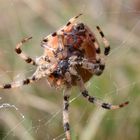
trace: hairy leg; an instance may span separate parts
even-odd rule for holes
[[[35,61],[30,57],[24,53],[21,49],[22,45],[26,42],[32,38],[33,37],[28,37],[30,38],[24,38],[21,42],[16,45],[15,51],[24,61],[33,65],[37,65]]]
[[[86,101],[90,101],[89,102],[101,107],[105,109],[109,109],[112,110],[121,108],[127,105],[128,105],[129,102],[127,101],[118,105],[113,105],[109,103],[105,103],[95,97],[92,96],[88,94],[88,92],[84,85],[84,83],[82,77],[79,75],[78,74],[74,67],[71,67],[69,71],[70,71],[71,75],[73,75],[77,77],[76,80],[77,78],[77,86],[79,87],[80,91],[83,96],[84,97],[88,100]]]
[[[72,67],[77,65],[78,67],[78,65],[85,69],[89,70],[90,72],[98,76],[102,74],[103,71],[105,66],[99,63],[98,63],[95,61],[92,62],[87,59],[86,59],[82,57],[73,56],[69,58],[70,67],[71,65]]]
[[[66,85],[67,85],[64,91],[63,96],[63,124],[66,137],[66,140],[70,140],[71,139],[70,136],[70,129],[69,118],[69,114],[68,110],[69,106],[69,99],[71,91],[71,77],[69,72],[66,72],[65,76],[66,80]]]
[[[5,84],[2,84],[1,83],[0,88],[4,89],[8,89],[22,87],[23,85],[27,85],[34,82],[39,80],[40,78],[36,76],[32,76],[32,77],[27,78],[24,80],[14,82]]]
[[[66,30],[74,24],[78,17],[79,18],[82,14],[81,13],[76,16],[72,18],[68,21],[66,25],[65,25],[56,32],[53,33],[45,37],[43,40],[45,43],[49,42],[50,39],[57,36],[58,35],[63,35]]]
[[[89,101],[91,103],[95,104],[105,109],[107,109],[112,110],[121,108],[125,106],[129,103],[128,101],[120,104],[118,105],[113,105],[109,103],[105,103],[95,97],[89,95],[87,90],[86,89],[84,85],[84,83],[81,77],[79,76],[78,75],[77,81],[77,85],[79,88],[84,98],[86,98],[88,102]]]
[[[110,45],[108,40],[106,39],[104,34],[102,30],[101,30],[99,26],[96,27],[102,38],[104,45],[105,46],[104,55],[108,55],[110,51]]]
[[[0,88],[5,89],[17,88],[23,86],[23,85],[27,85],[36,81],[40,80],[41,78],[49,76],[52,72],[55,67],[57,67],[54,65],[56,64],[52,65],[48,68],[46,70],[42,70],[41,71],[40,66],[31,77],[24,79],[26,80],[17,81],[10,83],[4,84],[0,84]]]

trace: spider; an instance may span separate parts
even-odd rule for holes
[[[24,53],[21,49],[22,45],[26,42],[32,38],[32,37],[27,38],[23,39],[20,43],[17,44],[15,51],[23,60],[37,67],[36,70],[32,76],[23,80],[7,84],[0,84],[0,88],[5,89],[20,87],[23,85],[27,85],[34,82],[39,80],[44,77],[47,77],[48,82],[51,86],[60,87],[63,85],[65,87],[63,95],[63,125],[66,137],[67,140],[71,140],[70,133],[69,116],[68,112],[69,104],[69,100],[72,86],[78,86],[80,91],[84,98],[91,103],[95,104],[105,109],[110,109],[112,110],[121,108],[125,106],[129,103],[128,101],[117,105],[112,105],[109,103],[105,103],[101,101],[95,97],[90,96],[87,90],[83,84],[88,81],[94,74],[98,76],[102,74],[105,68],[104,58],[109,54],[110,50],[110,46],[108,41],[99,26],[96,27],[101,37],[105,47],[103,56],[101,58],[101,52],[100,47],[95,35],[88,26],[83,23],[77,23],[76,20],[83,14],[79,14],[68,21],[66,25],[61,28],[57,31],[43,38],[41,42],[41,46],[44,50],[44,54],[35,60],[30,57]]]

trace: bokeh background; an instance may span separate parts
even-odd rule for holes
[[[103,50],[103,44],[99,35],[95,28],[97,24],[102,28],[111,45],[111,53],[106,60],[106,69],[100,77],[93,77],[86,85],[91,95],[96,96],[104,101],[116,104],[129,100],[130,104],[126,107],[122,109],[113,111],[107,111],[89,103],[81,96],[77,88],[73,88],[72,93],[70,107],[70,119],[72,140],[125,140],[140,140],[140,0],[84,0],[31,0],[0,0],[0,82],[3,83],[22,79],[30,75],[35,71],[34,67],[26,63],[17,56],[14,50],[16,44],[24,37],[33,36],[33,39],[26,44],[23,49],[28,54],[34,58],[35,58],[43,54],[43,48],[40,47],[40,41],[45,36],[56,30],[67,22],[72,17],[82,12],[84,15],[78,20],[85,23],[95,32]],[[62,89],[56,90],[48,86],[47,81],[44,79],[34,84],[11,90],[0,90],[0,140],[61,140],[64,138],[64,134],[62,122]]]

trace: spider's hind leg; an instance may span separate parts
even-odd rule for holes
[[[24,53],[21,49],[22,45],[26,42],[32,38],[33,37],[27,37],[29,38],[24,38],[21,42],[16,45],[15,51],[24,61],[33,65],[37,65],[35,61],[30,57]]]
[[[76,80],[77,78],[76,83],[77,81],[77,86],[79,87],[80,91],[83,96],[84,97],[91,103],[92,103],[105,109],[107,109],[112,110],[121,108],[127,105],[128,105],[129,102],[128,101],[120,104],[118,105],[113,105],[109,103],[105,103],[95,97],[89,95],[88,92],[85,87],[84,84],[82,77],[78,74],[74,67],[71,67],[70,72],[71,74],[77,77]]]
[[[68,93],[70,89],[66,88],[64,92],[63,101],[63,125],[66,137],[67,140],[70,140],[70,132],[69,117],[68,109],[69,107],[69,93]]]
[[[118,105],[113,105],[109,103],[105,103],[95,97],[93,97],[89,95],[87,90],[86,89],[84,85],[84,83],[81,77],[79,75],[77,79],[77,84],[81,92],[81,93],[83,96],[85,98],[91,103],[95,104],[105,109],[113,110],[121,108],[127,105],[128,105],[129,102],[127,101]]]
[[[71,76],[69,72],[66,72],[65,75],[66,80],[67,84],[66,82],[67,85],[64,91],[63,96],[63,125],[66,137],[66,140],[71,140],[70,133],[70,129],[69,118],[69,114],[68,110],[69,106],[69,100],[71,89]]]

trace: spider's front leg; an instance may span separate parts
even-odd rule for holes
[[[24,85],[27,85],[34,82],[40,80],[38,79],[42,78],[35,75],[34,76],[27,78],[24,80],[14,82],[5,84],[0,84],[0,88],[3,89],[9,89],[16,88],[20,87]]]
[[[24,61],[33,65],[37,65],[35,61],[36,60],[34,60],[23,52],[21,49],[22,45],[26,42],[32,38],[33,37],[27,37],[29,38],[25,38],[20,42],[16,45],[15,51]]]
[[[5,89],[17,88],[23,86],[24,85],[28,85],[29,84],[37,81],[44,77],[46,77],[50,75],[55,67],[56,67],[55,63],[54,65],[52,65],[45,70],[41,67],[38,68],[34,74],[30,77],[25,79],[26,80],[17,81],[10,83],[4,84],[0,84],[0,88]]]

